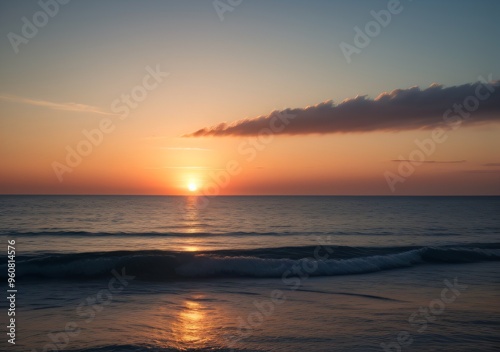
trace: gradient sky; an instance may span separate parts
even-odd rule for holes
[[[416,148],[414,141],[430,138],[432,129],[405,129],[283,135],[274,135],[263,143],[249,141],[247,135],[188,137],[184,136],[209,126],[267,115],[276,110],[301,109],[331,100],[336,104],[362,95],[371,100],[385,92],[419,86],[423,91],[435,82],[445,88],[478,82],[479,76],[500,80],[500,1],[401,1],[401,12],[392,16],[390,23],[347,63],[339,44],[353,44],[356,26],[362,28],[373,19],[370,11],[387,9],[388,1],[278,0],[243,0],[241,4],[224,13],[222,22],[211,0],[72,1],[64,5],[30,38],[13,49],[11,32],[21,37],[24,16],[31,22],[41,8],[37,1],[1,1],[0,6],[0,159],[0,194],[187,194],[190,183],[198,194],[343,194],[362,195],[500,194],[500,113],[493,109],[482,123],[465,123],[459,128],[446,131],[446,141],[438,145],[413,172],[391,190],[386,179],[388,173],[401,176],[399,168]],[[121,97],[142,85],[150,69],[168,73],[127,116],[120,116]],[[74,168],[67,165],[67,153],[88,139],[83,132],[98,128],[109,120],[113,128]],[[59,177],[54,170],[55,163],[69,167]],[[227,165],[234,173],[227,177]]]

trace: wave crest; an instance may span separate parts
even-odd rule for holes
[[[311,276],[328,276],[360,274],[413,266],[425,263],[461,263],[487,261],[500,261],[500,244],[453,247],[402,247],[378,248],[330,247],[333,255],[328,259],[313,259],[314,247],[301,247],[279,248],[239,251],[217,251],[195,254],[183,252],[153,251],[128,251],[93,253],[59,254],[47,254],[30,257],[18,257],[16,276],[22,277],[65,279],[89,279],[109,276],[112,270],[125,268],[127,273],[143,280],[165,280],[220,277],[244,277],[275,278],[285,276],[297,276],[298,270]],[[0,267],[2,278],[7,276],[7,265],[3,263]]]

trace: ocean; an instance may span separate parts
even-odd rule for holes
[[[6,260],[9,241],[15,249],[15,339],[9,344],[9,299],[1,301],[0,314],[5,333],[0,344],[2,351],[396,351],[499,351],[500,345],[500,197],[396,197],[252,196],[215,197],[201,203],[197,196],[0,196],[0,236],[4,253],[0,273],[6,293],[11,265]]]

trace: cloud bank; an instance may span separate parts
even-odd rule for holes
[[[239,120],[232,123],[221,123],[217,125],[206,127],[185,135],[184,137],[223,136],[243,136],[258,135],[264,128],[268,128],[277,115],[284,114],[295,116],[285,128],[274,134],[294,135],[384,131],[395,131],[429,129],[445,125],[445,116],[451,118],[466,118],[466,124],[476,124],[490,122],[500,122],[500,81],[488,83],[479,82],[450,87],[434,84],[422,91],[418,86],[407,89],[397,89],[390,92],[384,92],[374,99],[370,99],[365,96],[360,96],[335,104],[331,101],[324,102],[317,105],[304,108],[291,108],[252,118]]]

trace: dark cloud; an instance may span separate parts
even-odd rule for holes
[[[480,170],[475,169],[471,170],[466,170],[462,172],[469,173],[488,174],[500,174],[500,170]]]
[[[394,131],[428,129],[446,125],[443,116],[450,108],[449,116],[459,116],[457,112],[453,111],[458,104],[473,108],[470,117],[465,123],[470,124],[475,124],[500,121],[500,80],[489,84],[484,84],[480,82],[449,87],[433,84],[429,88],[421,90],[418,86],[407,89],[399,89],[383,93],[374,99],[370,99],[365,96],[360,96],[335,104],[331,101],[324,102],[317,105],[304,108],[287,109],[254,118],[239,120],[229,124],[225,123],[203,128],[184,136],[187,137],[216,136],[234,136],[257,135],[265,128],[269,128],[276,119],[283,114],[294,117],[288,120],[289,124],[281,130],[275,132],[275,134],[295,135],[382,131]],[[463,106],[462,111],[469,113]]]
[[[492,167],[500,167],[500,163],[486,163],[488,164],[484,164],[481,166]]]
[[[412,163],[416,162],[420,163],[439,164],[449,164],[464,163],[467,161],[465,160],[460,160],[442,161],[434,161],[436,160],[422,161],[408,160],[402,159],[398,159],[396,160],[390,160],[393,162],[408,162]]]

